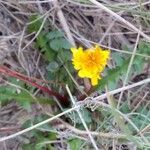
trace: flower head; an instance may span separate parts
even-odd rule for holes
[[[74,66],[75,69],[79,71],[78,73],[79,77],[84,78],[90,78],[93,86],[98,84],[98,80],[101,79],[100,74],[105,68],[107,61],[109,57],[110,51],[108,50],[104,50],[97,45],[94,47],[90,48],[84,51],[82,47],[78,48],[71,48],[71,50],[73,54],[72,62]]]

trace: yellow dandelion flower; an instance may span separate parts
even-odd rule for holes
[[[79,77],[84,78],[90,78],[93,86],[98,84],[98,80],[101,79],[100,75],[103,70],[104,70],[107,63],[108,57],[109,59],[110,51],[108,50],[104,50],[97,45],[94,47],[90,48],[84,51],[82,47],[78,48],[71,48],[71,50],[73,55],[72,62],[74,66],[75,69],[79,71],[78,73]]]

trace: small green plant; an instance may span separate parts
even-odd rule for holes
[[[71,74],[75,73],[71,63],[71,50],[70,52],[71,44],[66,39],[64,34],[60,31],[55,29],[51,29],[50,31],[46,31],[44,27],[41,32],[39,34],[36,39],[35,46],[35,48],[40,49],[38,50],[42,53],[43,57],[47,63],[46,70],[47,68],[47,79],[50,80],[54,81],[54,83],[60,82],[58,83],[68,84],[73,91],[74,88],[73,83],[71,79],[71,78],[68,77],[68,74],[65,69],[64,66],[67,67]],[[35,16],[30,18],[30,21],[34,22],[30,24],[28,28],[28,31],[37,33],[42,23],[42,19],[38,20],[38,17],[40,16]],[[57,84],[55,84],[54,88],[58,88]]]

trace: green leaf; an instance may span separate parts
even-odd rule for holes
[[[28,110],[30,110],[30,103],[33,102],[33,98],[26,92],[20,91],[20,93],[17,93],[12,90],[12,91],[9,90],[10,88],[11,87],[7,86],[3,87],[5,86],[1,87],[0,86],[0,101],[5,102],[12,100],[16,100],[22,107]],[[16,88],[12,88],[12,86],[11,89],[15,89],[16,91]],[[2,87],[3,89],[2,91],[1,89]]]
[[[121,108],[120,109],[121,112],[125,114],[130,113],[131,109],[130,111],[129,104],[127,102],[127,101],[123,103]]]
[[[134,60],[133,69],[134,69],[134,73],[137,74],[141,73],[143,71],[144,67],[144,65],[146,62],[145,58],[141,56],[136,56]],[[137,50],[138,53],[143,54],[149,56],[150,56],[150,43],[149,42],[145,42],[144,41],[140,42],[140,43]]]
[[[15,88],[8,86],[1,86],[0,89],[0,101],[3,103],[7,102],[11,100],[15,100],[16,101],[24,108],[28,110],[30,110],[30,107],[31,103],[34,103],[38,101],[39,103],[44,104],[49,104],[53,105],[55,104],[54,100],[45,98],[36,98],[36,100],[28,93],[24,91],[21,91],[20,89],[20,93],[15,92],[17,91],[16,88]]]
[[[53,73],[57,71],[59,68],[59,64],[55,61],[51,61],[53,62],[50,62],[46,69],[51,72]]]
[[[116,65],[117,66],[122,65],[124,60],[122,56],[120,54],[119,56],[117,52],[114,53],[112,53],[112,59],[115,61]]]
[[[48,40],[49,39],[50,40],[59,38],[64,37],[64,35],[61,31],[55,30],[54,31],[50,31],[46,36]]]
[[[43,138],[42,136],[41,138],[37,140],[35,147],[35,150],[55,150],[55,149],[50,142],[51,140],[48,138],[43,137],[45,138]],[[56,140],[56,139],[55,138],[55,140]]]
[[[24,92],[19,93],[21,94],[16,95],[15,99],[20,105],[21,106],[25,109],[29,111],[31,111],[31,102],[33,102],[33,98],[30,97],[32,96]]]
[[[70,49],[71,48],[71,44],[64,38],[58,38],[56,39],[52,39],[50,42],[50,46],[53,50],[58,51],[64,49]]]
[[[64,63],[68,61],[71,61],[72,56],[70,51],[68,50],[61,50],[58,54],[58,58],[59,56]],[[72,63],[70,62],[69,62],[70,64]]]
[[[62,48],[66,49],[70,49],[72,46],[67,39],[63,38],[61,42],[62,46]]]
[[[33,22],[29,24],[28,29],[29,34],[30,33],[34,32],[38,32],[38,31],[40,28],[42,24],[43,19],[42,17],[41,19],[39,15],[33,15],[29,18],[29,22]]]
[[[108,84],[110,83],[111,85],[111,89],[114,89],[116,86],[117,82],[120,77],[121,74],[126,71],[129,63],[129,60],[125,60],[122,65],[115,67],[117,68],[111,69],[110,68],[107,72],[107,75],[101,79],[96,87],[98,90],[102,89],[106,86],[104,85],[108,85],[110,91],[110,88]],[[112,83],[116,83],[115,84],[113,88]]]
[[[58,39],[54,39],[50,41],[50,47],[54,50],[58,52],[59,50],[63,49],[63,43],[64,45],[63,40],[63,38],[56,38]]]
[[[41,104],[46,104],[55,105],[56,103],[53,99],[42,97],[36,97],[37,101]]]
[[[44,32],[41,32],[38,36],[36,40],[36,47],[41,48],[45,48],[45,47],[47,43],[46,39],[45,34]]]
[[[50,41],[50,47],[57,52],[61,49],[62,46],[60,44],[60,39],[54,39]]]
[[[150,49],[149,51],[150,47],[150,42],[141,41],[138,47],[138,52],[141,52],[139,53],[150,55]],[[137,57],[142,57],[140,56],[139,56]]]
[[[25,150],[31,150],[35,149],[35,146],[31,144],[23,144],[22,149]]]
[[[81,109],[80,110],[80,111],[85,122],[87,123],[91,123],[92,122],[91,115],[91,114],[87,109],[83,108]],[[71,113],[70,116],[73,121],[74,119],[74,122],[78,124],[82,124],[82,122],[77,112],[73,112],[75,113]]]
[[[79,150],[81,146],[81,144],[84,142],[80,139],[74,138],[76,139],[69,140],[69,143],[68,141],[70,148],[68,149],[73,150]]]
[[[47,46],[41,50],[45,51],[44,52],[44,58],[49,62],[50,62],[56,59],[57,53]]]
[[[55,80],[56,78],[56,73],[53,73],[49,71],[48,70],[47,77],[46,79],[49,80]]]

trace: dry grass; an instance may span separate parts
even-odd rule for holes
[[[55,131],[59,136],[58,141],[51,141],[56,149],[67,149],[67,140],[72,137],[76,137],[85,141],[85,143],[81,146],[92,144],[87,148],[98,149],[124,150],[123,146],[130,150],[136,150],[137,146],[135,140],[141,140],[144,144],[150,148],[150,137],[148,136],[150,129],[149,125],[140,128],[136,126],[130,118],[130,115],[136,115],[136,111],[140,105],[144,105],[143,110],[150,107],[149,81],[150,83],[149,75],[150,71],[148,63],[145,63],[145,67],[143,73],[147,77],[141,80],[139,76],[133,76],[129,79],[129,75],[133,61],[135,56],[145,57],[148,60],[150,56],[144,54],[140,54],[137,50],[139,42],[145,40],[150,42],[150,15],[149,11],[150,7],[150,1],[138,1],[134,0],[130,1],[108,0],[103,0],[99,2],[95,0],[84,1],[74,0],[45,0],[41,1],[37,0],[30,1],[26,0],[19,1],[15,0],[0,0],[0,65],[8,66],[11,69],[27,75],[29,77],[45,80],[46,70],[46,65],[40,52],[35,48],[34,44],[35,40],[42,29],[46,20],[51,22],[47,29],[56,28],[64,32],[66,37],[73,46],[83,45],[85,47],[90,47],[92,44],[97,43],[103,47],[108,48],[113,52],[131,57],[126,76],[124,81],[120,83],[116,89],[112,91],[107,91],[103,94],[95,97],[86,97],[86,100],[82,102],[76,102],[70,90],[67,86],[67,91],[72,102],[72,107],[64,111],[58,101],[58,107],[45,106],[38,103],[32,106],[32,112],[29,112],[23,109],[15,102],[11,102],[0,108],[0,145],[2,149],[7,150],[12,149],[16,150],[20,148],[25,141],[28,132],[39,127],[49,122],[56,129]],[[105,121],[111,122],[115,129],[106,130],[110,132],[104,132],[99,129],[104,122],[100,123],[100,121],[96,131],[92,131],[92,126],[87,125],[81,112],[82,108],[88,108],[93,116],[97,108],[111,111],[114,116],[113,120],[107,120],[107,117]],[[36,34],[27,32],[27,26],[32,22],[29,22],[29,17],[35,14],[39,14],[43,18],[43,22],[39,30]],[[22,124],[27,120],[39,115],[40,114],[47,114],[50,118],[44,121],[42,121],[28,128],[22,130]],[[63,120],[63,116],[74,112],[74,111],[78,113],[80,119],[83,125],[83,130],[77,128],[74,124],[69,124],[68,120]],[[136,134],[127,136],[124,131],[124,123],[122,128],[115,124],[115,120],[123,122],[127,122],[135,129]],[[119,108],[123,105],[126,100],[131,110],[129,114],[123,114]],[[11,83],[3,76],[1,76],[1,85],[7,84],[14,88],[16,86]],[[116,95],[118,108],[113,108],[112,99],[112,95]],[[112,59],[108,68],[114,68],[114,62]],[[29,92],[33,97],[40,93],[38,90],[33,93]],[[127,46],[133,51],[127,51],[122,48]],[[74,80],[75,84],[80,92],[78,83]],[[54,115],[60,108],[62,112],[58,114]],[[149,120],[149,112],[145,118]],[[119,114],[122,118],[115,118]],[[23,88],[18,86],[18,90]],[[62,128],[58,126],[62,124]],[[108,103],[105,102],[107,98]],[[133,81],[136,79],[136,83]]]

